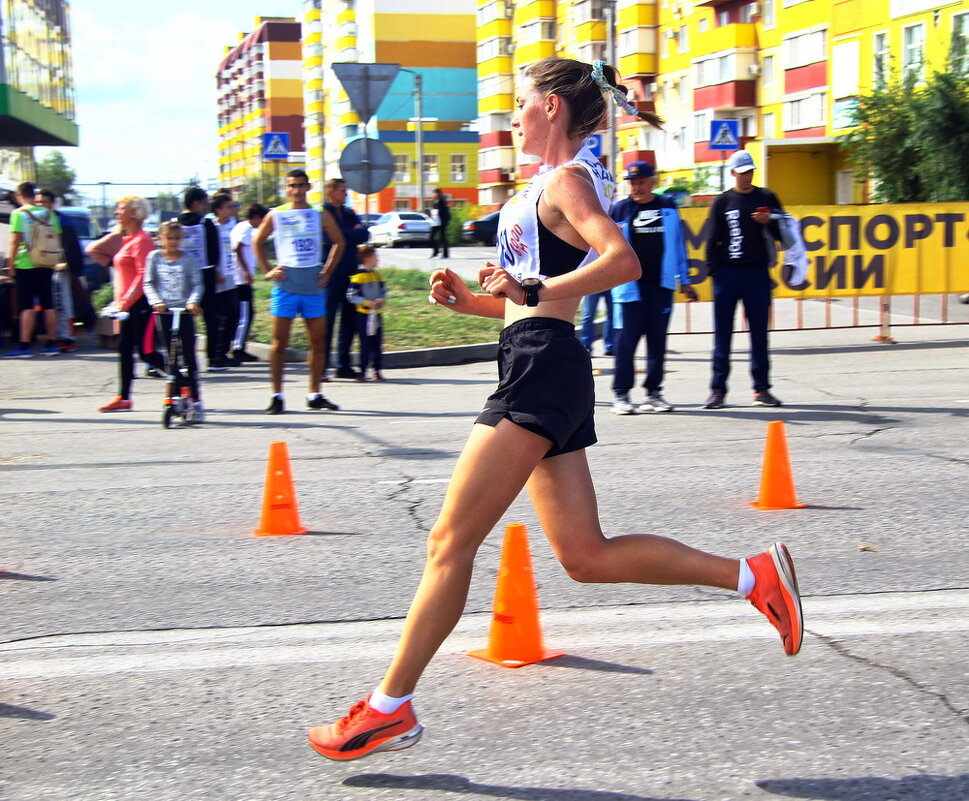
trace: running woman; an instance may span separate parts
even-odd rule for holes
[[[463,613],[477,549],[524,487],[553,550],[569,576],[580,582],[707,585],[737,591],[765,614],[780,633],[786,653],[797,654],[803,637],[800,604],[792,559],[780,542],[754,557],[738,560],[712,555],[656,534],[604,537],[585,449],[596,441],[593,422],[594,390],[590,357],[575,335],[573,321],[581,298],[639,278],[639,260],[607,212],[615,188],[613,178],[582,141],[602,124],[608,93],[629,113],[637,114],[610,66],[550,57],[531,64],[521,78],[513,127],[523,154],[540,157],[544,165],[528,186],[506,203],[501,212],[498,241],[500,266],[488,265],[478,273],[483,294],[475,294],[449,269],[433,274],[430,301],[457,312],[505,320],[499,344],[499,387],[487,400],[453,472],[440,514],[430,533],[426,565],[393,661],[379,686],[336,723],[311,729],[308,741],[318,753],[335,760],[355,759],[376,751],[400,750],[415,745],[423,733],[411,700],[421,674]],[[658,126],[660,119],[644,112],[642,118]]]

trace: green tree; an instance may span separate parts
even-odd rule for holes
[[[239,202],[244,206],[256,203],[261,203],[269,208],[283,201],[276,188],[275,171],[271,168],[262,168],[259,172],[249,175],[244,182],[238,198]]]
[[[894,67],[869,95],[860,97],[851,113],[854,129],[840,140],[858,174],[872,178],[874,200],[884,202],[948,202],[969,200],[969,164],[965,155],[969,150],[969,79],[965,67],[966,57],[963,42],[953,41],[946,71],[933,71],[921,84],[913,73],[903,75]]]
[[[76,178],[76,172],[69,167],[63,154],[58,150],[52,150],[36,166],[37,184],[42,188],[49,189],[59,197],[64,205],[73,205],[77,203],[77,196],[72,187]]]

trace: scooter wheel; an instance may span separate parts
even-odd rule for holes
[[[174,408],[170,405],[165,407],[162,418],[162,423],[163,427],[167,429],[171,428],[172,423],[172,419],[174,415]]]

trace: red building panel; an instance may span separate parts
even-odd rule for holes
[[[827,86],[828,82],[826,62],[818,62],[806,66],[785,70],[785,93],[790,94],[807,91],[815,88]]]
[[[267,120],[269,126],[268,131],[275,132],[285,132],[290,134],[290,151],[305,151],[304,140],[303,117],[294,115],[284,116],[270,115]]]
[[[693,91],[694,110],[718,109],[731,109],[755,106],[755,80],[733,81],[698,88]]]
[[[505,171],[498,169],[479,170],[479,185],[510,182],[510,175]]]
[[[643,161],[647,162],[656,168],[656,160],[655,151],[651,150],[630,150],[621,152],[622,165],[625,170],[631,163]]]
[[[785,138],[801,138],[822,137],[826,136],[826,131],[824,126],[819,126],[803,129],[786,131]]]
[[[521,178],[527,180],[533,177],[537,174],[541,164],[538,163],[521,165],[519,169],[520,175]]]
[[[502,130],[500,131],[494,131],[486,133],[480,135],[480,149],[485,149],[491,147],[508,146],[512,146],[512,131],[508,130]]]

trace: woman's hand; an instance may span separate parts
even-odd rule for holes
[[[479,282],[483,290],[495,298],[509,300],[517,305],[525,305],[525,293],[520,283],[499,266],[489,263],[479,271]]]
[[[460,277],[448,268],[434,272],[430,277],[431,290],[428,297],[430,303],[444,306],[455,311],[469,313],[471,304],[474,296]]]
[[[167,312],[168,308],[165,303],[158,303],[153,305],[153,310],[157,313],[161,314]]]
[[[193,302],[187,304],[186,308],[189,313],[193,316],[198,316],[203,312],[199,304]]]

